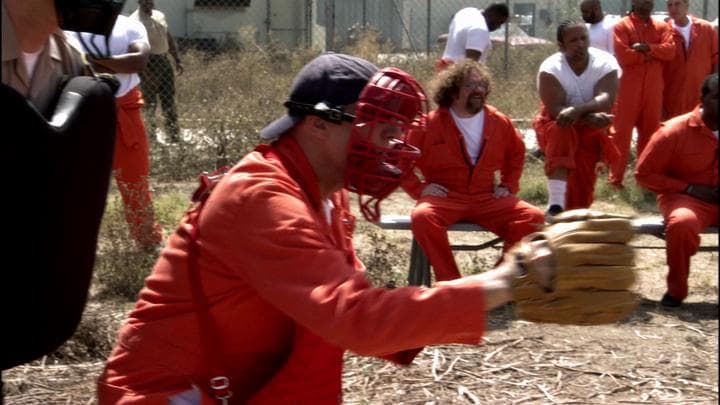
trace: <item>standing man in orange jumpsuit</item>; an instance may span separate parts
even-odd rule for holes
[[[612,55],[602,50],[590,46],[588,30],[581,21],[569,20],[558,25],[557,38],[560,51],[550,56],[540,66],[537,80],[542,110],[533,123],[539,145],[545,155],[545,173],[548,178],[548,205],[547,214],[552,216],[566,209],[587,208],[592,204],[596,174],[596,165],[603,160],[607,162],[617,158],[617,150],[608,135],[613,116],[609,114],[613,105],[618,84],[618,63]]]
[[[718,37],[709,22],[688,14],[689,0],[667,0],[667,8],[669,16],[668,22],[673,28],[672,32],[675,43],[675,57],[664,65],[664,81],[665,85],[663,101],[664,109],[664,119],[668,119],[691,111],[697,104],[697,92],[706,76],[717,71],[718,57]]]
[[[125,207],[125,214],[131,236],[142,250],[152,251],[160,245],[162,238],[162,228],[155,222],[154,211],[148,178],[150,170],[149,147],[141,112],[144,103],[139,85],[140,79],[138,74],[146,65],[150,55],[150,48],[145,28],[139,21],[119,14],[108,43],[105,38],[87,33],[77,34],[94,68],[99,71],[114,73],[120,82],[120,88],[116,91],[117,117],[117,130],[113,170]]]
[[[412,212],[412,229],[414,236],[429,259],[437,280],[451,280],[461,276],[453,255],[446,228],[460,220],[479,224],[504,239],[504,250],[510,248],[524,236],[538,230],[544,223],[544,215],[541,210],[516,197],[524,164],[525,150],[524,142],[509,118],[485,102],[490,91],[491,77],[487,67],[469,58],[456,63],[439,73],[434,82],[433,99],[440,107],[429,115],[427,131],[412,131],[407,142],[421,149],[422,155],[416,164],[425,180],[413,175],[402,186],[408,194],[418,201]]]
[[[718,226],[718,73],[707,76],[702,85],[701,103],[692,111],[667,121],[653,136],[647,147],[640,156],[635,174],[638,184],[658,194],[657,201],[665,222],[667,264],[669,269],[667,277],[667,290],[660,303],[667,307],[679,307],[688,294],[688,279],[690,268],[690,258],[697,252],[700,242],[699,233],[708,226]]]
[[[512,254],[498,269],[451,282],[439,283],[434,287],[373,288],[351,246],[354,219],[349,210],[347,189],[380,200],[393,191],[410,170],[419,152],[402,141],[402,130],[424,126],[427,104],[419,84],[404,72],[393,68],[379,71],[367,61],[347,55],[328,53],[311,60],[297,75],[287,102],[288,114],[261,130],[261,136],[274,142],[256,148],[229,171],[215,187],[198,193],[202,205],[188,212],[161,255],[121,333],[98,384],[99,404],[201,404],[227,399],[232,403],[341,404],[343,352],[347,350],[408,365],[424,345],[447,343],[478,344],[483,333],[487,311],[512,299],[511,280],[520,269]],[[527,259],[542,270],[547,284],[552,256],[546,244],[533,245]],[[362,211],[372,218],[378,214],[372,209]]]
[[[610,166],[610,183],[618,187],[622,187],[625,170],[629,160],[631,140],[633,128],[638,128],[637,151],[639,156],[650,137],[659,126],[662,114],[663,78],[663,64],[674,57],[674,45],[671,28],[665,23],[656,21],[650,17],[655,3],[651,0],[632,0],[633,11],[616,24],[614,30],[614,46],[615,56],[622,70],[615,109],[616,115],[614,124],[616,132],[613,138],[620,153],[619,159]]]

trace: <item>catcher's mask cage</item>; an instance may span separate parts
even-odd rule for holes
[[[397,68],[384,68],[374,75],[360,94],[355,111],[355,118],[348,147],[347,164],[345,176],[345,188],[358,194],[360,212],[368,221],[377,222],[380,218],[380,202],[392,193],[412,171],[420,153],[419,149],[405,142],[408,131],[413,129],[424,130],[427,119],[427,99],[421,87],[411,75]],[[401,136],[390,139],[386,145],[377,145],[374,135],[385,131],[389,127],[394,127],[393,132],[400,132]]]

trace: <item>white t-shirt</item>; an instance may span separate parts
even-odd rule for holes
[[[591,47],[588,48],[589,58],[589,62],[587,68],[579,76],[575,74],[566,59],[563,53],[557,52],[546,59],[540,66],[538,76],[538,89],[539,87],[539,74],[545,72],[552,75],[558,80],[565,91],[566,95],[566,102],[568,106],[575,106],[586,102],[592,99],[595,95],[595,87],[598,81],[612,71],[620,72],[620,68],[614,56],[604,51]]]
[[[619,21],[620,17],[612,15],[605,15],[602,21],[594,24],[587,24],[590,40],[590,46],[607,52],[614,55],[613,34],[614,25]]]
[[[446,45],[443,55],[443,59],[448,59],[454,61],[460,60],[465,57],[465,53],[466,49],[481,51],[480,61],[485,62],[491,47],[490,33],[485,19],[480,9],[472,7],[468,7],[460,10],[455,14],[450,24]]]
[[[683,36],[686,50],[690,48],[690,39],[692,23],[692,19],[688,15],[688,23],[683,27],[676,25],[675,21],[671,19],[671,23],[675,29],[677,31]]]
[[[28,82],[31,82],[34,74],[34,69],[38,59],[40,53],[44,50],[45,46],[42,46],[38,51],[30,53],[22,52],[21,53],[24,64],[25,65]]]
[[[147,33],[145,28],[140,21],[126,17],[122,15],[118,15],[117,19],[112,31],[109,41],[110,55],[116,55],[128,53],[128,48],[130,44],[138,42],[149,44]],[[130,74],[124,73],[119,73],[115,75],[120,82],[120,86],[117,91],[115,96],[118,98],[123,96],[138,85],[140,82],[139,74],[135,73]],[[83,42],[89,45],[93,52],[91,41],[100,52],[107,53],[105,37],[100,35],[95,35],[88,33],[80,33]]]
[[[483,138],[484,122],[484,109],[473,116],[468,118],[459,117],[451,108],[450,110],[451,114],[457,127],[463,135],[468,155],[470,158],[473,165],[477,163]]]

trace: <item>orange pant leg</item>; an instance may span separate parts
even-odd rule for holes
[[[160,226],[155,223],[154,212],[148,179],[149,173],[149,150],[147,138],[142,120],[140,108],[124,108],[118,115],[115,151],[113,162],[113,170],[118,187],[124,203],[126,220],[128,224],[131,237],[143,248],[150,248],[158,245],[162,238],[162,231]]]
[[[535,119],[534,124],[538,144],[545,154],[544,174],[549,175],[559,168],[568,168],[567,188],[565,209],[588,208],[593,202],[594,185],[596,180],[595,164],[602,158],[602,144],[598,137],[603,135],[597,130],[582,126],[577,126],[562,128],[556,125],[556,121],[547,119]]]
[[[467,208],[467,203],[462,200],[433,197],[426,197],[421,199],[413,210],[411,216],[411,224],[413,235],[422,248],[432,266],[437,281],[444,281],[459,278],[461,275],[454,259],[447,231],[448,226],[459,221]]]
[[[542,210],[514,196],[495,199],[492,195],[484,195],[473,199],[470,206],[475,208],[469,211],[467,217],[463,219],[480,225],[504,239],[503,252],[507,251],[525,236],[541,229],[545,221],[545,216]]]
[[[575,165],[575,154],[578,148],[579,141],[577,132],[574,127],[562,128],[556,125],[556,121],[548,119],[539,118],[534,121],[533,125],[536,132],[536,137],[538,144],[545,156],[544,170],[546,175],[549,175],[557,169],[561,168],[574,169]]]
[[[589,208],[592,204],[594,200],[594,189],[597,176],[595,168],[597,163],[600,159],[598,155],[581,148],[576,154],[576,166],[568,175],[567,191],[566,196],[565,209]]]
[[[615,119],[614,122],[615,133],[613,139],[619,153],[619,158],[609,165],[609,180],[612,184],[621,185],[623,181],[626,168],[629,161],[632,135],[633,129],[637,124],[642,106],[642,97],[641,78],[633,77],[632,73],[628,74],[624,72],[621,81],[620,87],[614,108]]]
[[[662,90],[662,86],[655,86],[658,88],[645,88],[646,96],[643,101],[642,107],[637,127],[638,136],[637,143],[637,156],[640,156],[652,135],[660,126],[662,115]]]
[[[460,221],[476,223],[494,233],[504,240],[503,251],[506,251],[526,235],[539,230],[544,222],[544,215],[543,211],[515,197],[495,198],[489,193],[474,197],[460,196],[455,195],[448,198],[428,197],[421,200],[412,212],[412,227],[414,236],[423,249],[433,268],[437,281],[456,279],[461,275],[454,259],[447,232],[447,226]]]
[[[293,338],[291,351],[283,365],[261,389],[245,402],[250,405],[271,404],[334,404],[341,403],[341,381],[343,354],[344,350],[332,345],[303,327],[297,327]]]
[[[718,226],[718,206],[703,202],[684,194],[665,194],[658,197],[658,206],[665,220],[666,244],[666,261],[668,266],[667,283],[668,291],[671,296],[681,300],[686,298],[688,294],[688,278],[690,270],[690,258],[697,252],[700,242],[699,233],[708,226]]]

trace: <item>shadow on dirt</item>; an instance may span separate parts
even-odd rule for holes
[[[654,300],[642,298],[639,306],[631,318],[632,322],[645,319],[649,319],[656,315],[661,314],[665,316],[674,317],[681,321],[691,323],[695,323],[706,320],[718,320],[718,303],[714,302],[688,302],[677,308],[668,308],[661,306],[658,300]]]

